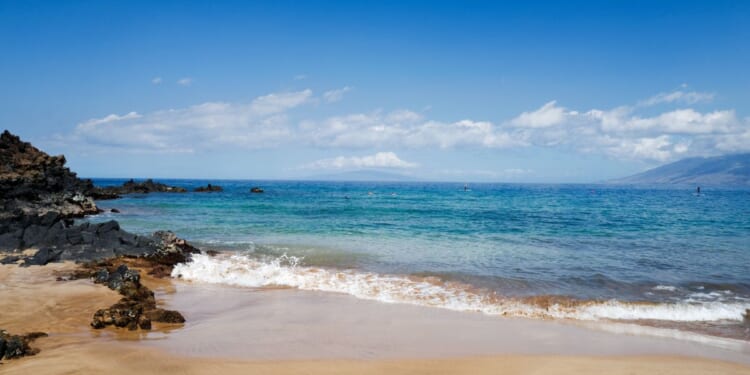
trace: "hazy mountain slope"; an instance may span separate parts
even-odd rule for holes
[[[655,168],[642,173],[623,178],[607,181],[611,183],[626,184],[663,184],[739,186],[750,186],[750,154],[736,154],[705,158],[689,158]]]

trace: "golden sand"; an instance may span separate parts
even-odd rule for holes
[[[36,356],[4,362],[0,367],[1,374],[86,374],[93,373],[120,374],[314,374],[626,374],[750,374],[750,367],[740,364],[690,357],[661,356],[517,355],[470,356],[434,359],[427,358],[409,359],[344,359],[266,360],[254,358],[233,358],[210,352],[193,355],[178,354],[134,340],[123,340],[124,336],[133,339],[139,336],[112,329],[94,330],[88,326],[91,316],[96,309],[108,306],[121,298],[117,293],[86,280],[56,282],[57,275],[72,270],[73,264],[57,264],[43,267],[0,266],[0,327],[15,333],[42,331],[50,333],[50,337],[38,339],[32,346],[40,348],[41,352]],[[145,277],[144,283],[163,292],[173,292],[170,283]],[[149,334],[152,342],[161,335],[170,336],[169,327],[159,332]],[[193,314],[197,323],[210,324],[215,321]],[[211,303],[206,297],[193,301],[197,305]],[[270,298],[278,298],[292,294],[269,294]],[[302,299],[303,303],[315,303],[308,299]],[[249,341],[257,338],[243,337]]]

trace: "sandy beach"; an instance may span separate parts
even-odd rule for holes
[[[292,289],[255,289],[193,284],[178,280],[168,281],[144,278],[144,283],[156,291],[158,300],[184,313],[188,321],[184,326],[163,324],[148,333],[113,329],[93,330],[88,325],[92,312],[119,299],[115,292],[86,280],[56,281],[56,276],[71,270],[75,265],[66,263],[37,267],[0,266],[0,300],[4,301],[0,326],[12,332],[45,331],[51,335],[34,343],[42,351],[36,356],[4,362],[0,370],[8,374],[54,374],[103,372],[118,374],[174,372],[188,374],[221,373],[307,374],[358,373],[446,373],[519,373],[706,374],[750,374],[750,350],[743,345],[726,347],[664,337],[612,333],[562,322],[499,318],[470,313],[453,312],[430,308],[365,301],[338,294],[305,292]]]
[[[343,374],[716,375],[750,373],[750,1],[522,1],[235,1],[108,1],[0,0],[0,281],[0,375]]]

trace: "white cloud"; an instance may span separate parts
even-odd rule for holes
[[[467,146],[496,147],[509,147],[522,144],[520,140],[514,139],[510,134],[500,131],[490,122],[478,122],[466,120],[450,123],[429,120],[425,121],[414,112],[397,111],[386,114],[377,111],[369,114],[365,113],[336,116],[326,119],[321,122],[307,121],[303,123],[300,129],[306,136],[307,140],[319,147],[357,148],[386,147],[407,147],[411,148],[430,147],[449,148]]]
[[[692,109],[680,109],[660,114],[654,117],[646,118],[634,117],[625,123],[625,128],[632,130],[654,130],[666,133],[679,134],[724,133],[731,131],[737,121],[734,111],[716,111],[703,114]]]
[[[572,110],[550,101],[534,111],[523,113],[506,121],[497,122],[472,120],[446,121],[428,118],[424,114],[405,109],[345,114],[319,118],[313,113],[303,118],[295,109],[317,101],[311,89],[301,91],[274,93],[258,97],[248,103],[209,102],[184,108],[162,110],[149,113],[114,114],[80,123],[72,134],[63,137],[76,145],[107,148],[116,147],[130,151],[169,152],[190,152],[225,148],[313,147],[327,149],[420,149],[544,147],[624,159],[667,161],[680,157],[721,153],[750,151],[750,118],[740,119],[733,110],[700,111],[692,108],[672,108],[659,113],[638,104],[604,109]],[[337,159],[342,163],[355,163],[349,158]]]
[[[413,168],[418,166],[418,164],[405,161],[401,159],[393,152],[379,152],[373,155],[363,156],[360,157],[356,156],[347,157],[341,156],[333,158],[318,160],[302,167],[305,169],[350,169],[373,168]]]
[[[560,124],[565,120],[566,114],[566,109],[556,105],[556,101],[550,101],[535,111],[531,112],[522,112],[519,116],[512,120],[512,123],[519,127],[538,128],[548,127]]]
[[[625,158],[634,159],[643,159],[661,161],[665,161],[670,159],[674,155],[676,146],[668,135],[660,135],[660,136],[649,138],[625,139],[606,139],[612,145],[606,148],[611,154]],[[678,149],[683,152],[687,149],[681,144]]]
[[[182,86],[189,86],[192,84],[193,80],[193,79],[189,77],[185,77],[178,80],[177,83],[178,84]]]
[[[157,85],[161,84],[162,82],[163,81],[161,77],[155,77],[151,80],[152,84]]]
[[[134,112],[121,116],[114,114],[98,119],[92,119],[77,125],[72,135],[67,136],[67,142],[93,147],[106,148],[118,147],[131,152],[193,152],[200,149],[214,149],[228,146],[244,148],[264,148],[273,147],[294,136],[287,117],[286,111],[305,104],[312,95],[310,89],[298,92],[279,93],[262,96],[249,103],[241,103],[209,102],[184,108],[163,110],[141,115]]]
[[[689,92],[681,90],[665,93],[660,93],[643,101],[639,102],[639,105],[644,106],[651,106],[666,103],[673,103],[675,102],[689,104],[693,104],[701,102],[711,102],[716,95],[713,93],[697,92],[693,91]],[[687,87],[684,83],[681,87],[685,88]]]
[[[308,89],[296,92],[276,93],[263,96],[255,99],[251,104],[251,109],[256,112],[262,114],[267,114],[278,113],[296,107],[309,101],[312,95],[312,91]]]
[[[333,90],[327,91],[323,94],[323,98],[326,102],[330,103],[337,102],[343,99],[344,95],[352,89],[347,86],[342,88]]]
[[[142,116],[135,112],[130,112],[126,114],[121,116],[115,114],[111,114],[102,118],[96,119],[91,119],[79,125],[85,128],[90,129],[98,125],[103,124],[119,121],[132,119],[136,119],[142,117]]]
[[[308,77],[304,74],[299,74],[295,76],[294,75],[294,80],[303,80],[307,78]]]
[[[733,110],[717,110],[701,112],[692,108],[679,108],[649,116],[643,116],[639,112],[646,102],[675,103],[708,99],[708,95],[658,95],[635,106],[619,106],[612,109],[592,109],[585,111],[566,110],[551,101],[535,112],[525,113],[511,121],[511,125],[520,129],[515,137],[525,140],[527,144],[544,147],[560,147],[586,153],[604,154],[620,159],[667,161],[686,156],[715,154],[727,150],[737,151],[750,150],[750,145],[744,146],[735,141],[750,127],[750,120],[739,120]]]
[[[744,121],[745,126],[735,132],[718,136],[714,146],[721,152],[731,153],[742,152],[750,152],[750,118],[746,118]]]

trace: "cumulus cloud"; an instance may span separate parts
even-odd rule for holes
[[[450,123],[431,120],[423,120],[421,116],[413,112],[400,110],[388,113],[379,111],[330,117],[322,121],[305,121],[299,129],[307,135],[307,140],[314,145],[321,147],[362,148],[387,146],[407,147],[411,148],[430,147],[449,148],[467,146],[494,147],[499,148],[520,145],[520,141],[513,138],[510,134],[500,131],[491,122],[479,122],[468,119]]]
[[[647,100],[607,109],[574,110],[550,101],[535,110],[524,112],[505,121],[493,122],[465,118],[454,121],[435,119],[408,109],[341,114],[327,117],[315,116],[315,105],[301,115],[297,109],[321,99],[307,90],[267,94],[245,103],[212,102],[181,108],[144,113],[131,112],[121,115],[113,114],[79,123],[72,134],[62,136],[69,142],[84,146],[119,147],[128,151],[169,152],[189,152],[226,148],[311,147],[336,150],[494,148],[547,147],[582,153],[604,155],[620,159],[666,161],[687,156],[750,151],[750,119],[738,117],[734,110],[713,110],[703,111],[678,105],[694,100],[695,95],[657,95]],[[657,114],[640,103],[658,103],[673,106]],[[355,159],[342,157],[325,161],[331,165],[343,164],[356,165]]]
[[[323,94],[323,98],[326,102],[330,103],[337,102],[343,99],[344,95],[351,90],[351,88],[347,86],[345,87],[333,90],[327,91]]]
[[[512,123],[520,127],[539,128],[549,127],[560,124],[565,120],[566,114],[565,108],[557,106],[555,101],[550,101],[535,111],[529,112],[522,112],[519,116],[512,120]]]
[[[189,86],[192,84],[193,80],[193,79],[189,77],[185,77],[178,80],[177,83],[178,84],[182,86]]]
[[[692,103],[709,100],[714,95],[692,92],[679,92],[660,94],[634,105],[624,105],[609,109],[591,109],[584,111],[571,110],[557,105],[556,101],[548,102],[536,111],[524,113],[509,121],[508,125],[519,129],[511,133],[515,139],[523,140],[527,145],[568,148],[578,152],[603,154],[622,159],[650,160],[663,162],[691,155],[706,155],[729,151],[733,152],[750,151],[750,143],[742,144],[733,140],[741,139],[750,126],[750,120],[739,120],[734,110],[717,110],[702,112],[692,108],[677,108],[649,116],[639,113],[644,106],[660,103]]]
[[[638,138],[633,139],[625,138],[618,139],[610,137],[604,137],[600,143],[607,152],[618,157],[628,159],[642,159],[660,161],[666,161],[679,154],[686,152],[688,148],[687,143],[675,143],[673,139],[668,135],[659,135],[661,136]]]
[[[263,96],[255,99],[251,104],[251,110],[257,113],[266,115],[269,114],[278,113],[296,107],[309,101],[312,95],[312,91],[308,89],[298,92],[276,93]]]
[[[732,131],[737,121],[734,111],[716,111],[705,113],[698,112],[693,109],[680,109],[660,114],[660,115],[649,118],[643,118],[635,117],[629,120],[625,125],[628,128],[635,131],[644,130],[654,130],[666,133],[685,134],[726,133]]]
[[[351,157],[340,156],[333,158],[318,160],[302,167],[306,169],[350,169],[373,168],[392,168],[396,169],[411,168],[417,167],[418,164],[405,161],[401,159],[393,152],[379,152],[375,154],[366,156],[349,156]]]
[[[214,149],[228,146],[244,148],[264,148],[276,146],[294,135],[288,123],[286,111],[305,104],[312,95],[311,89],[297,92],[277,93],[259,97],[249,103],[209,102],[184,108],[163,110],[145,114],[133,112],[121,116],[113,114],[97,119],[92,119],[77,125],[73,133],[65,137],[68,143],[75,143],[96,147],[119,147],[127,151],[140,152],[193,152],[198,149]]]

